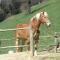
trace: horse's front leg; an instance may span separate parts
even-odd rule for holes
[[[37,50],[38,45],[37,41],[34,46],[35,50]]]
[[[34,42],[34,46],[35,50],[34,55],[37,56],[37,52],[38,46],[39,35],[38,34],[35,38]]]
[[[18,48],[19,44],[19,40],[20,39],[16,38],[16,52],[19,52],[19,46]]]
[[[34,38],[34,45],[35,51],[35,55],[37,55],[37,53],[38,43],[40,32],[38,29],[37,32]]]
[[[29,52],[30,48],[30,42],[29,38],[25,41],[25,45],[27,45],[27,49]]]
[[[22,45],[22,42],[20,41],[23,41],[18,38],[16,40],[16,44],[17,48],[16,46],[16,52],[22,52],[22,49],[24,48],[18,46]]]
[[[34,42],[34,46],[35,52],[34,50],[34,55],[37,56],[37,52],[38,44],[38,40]]]

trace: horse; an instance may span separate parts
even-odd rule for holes
[[[41,24],[47,24],[45,25],[49,27],[51,24],[51,23],[48,17],[48,13],[44,11],[42,12],[40,12],[36,14],[36,15],[31,18],[28,24],[17,24],[16,28],[23,28],[31,26],[32,30],[33,37],[34,45],[35,50],[37,50],[38,43],[40,32],[39,27],[40,29]],[[29,45],[30,41],[29,40],[29,31],[26,29],[17,29],[16,32],[16,46],[17,46],[21,43],[19,42]],[[17,47],[16,50],[16,52],[22,51],[22,47]],[[25,42],[20,42],[23,41]],[[29,49],[29,48],[28,47],[28,49]]]

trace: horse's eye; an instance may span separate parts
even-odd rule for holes
[[[45,16],[44,18],[46,18]]]

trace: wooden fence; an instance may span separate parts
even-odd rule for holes
[[[30,37],[30,49],[32,57],[34,54],[33,43],[33,39],[32,28],[31,27],[27,27],[25,28],[20,28],[8,29],[0,29],[0,32],[13,31],[19,30],[22,29],[27,29],[29,31]],[[0,47],[1,48],[7,48],[16,47],[14,48],[19,47],[25,47],[29,45],[21,45],[19,46],[10,46]],[[5,40],[7,40],[6,38]],[[1,38],[1,40],[2,40],[2,39]]]
[[[0,32],[13,31],[19,30],[22,29],[28,29],[30,34],[30,49],[32,57],[34,54],[34,50],[33,43],[33,39],[32,28],[30,27],[26,27],[24,28],[20,28],[8,29],[0,29]],[[57,39],[58,37],[56,31],[54,35],[54,36],[51,35],[47,36],[39,36],[41,37],[54,37],[55,41],[54,39],[55,43],[55,45],[54,43],[55,47],[55,52],[57,52],[57,46],[56,48],[57,43]],[[15,47],[13,48],[19,47],[17,46],[7,46],[3,47],[0,47],[1,48],[10,48],[13,47],[11,48]],[[29,45],[19,45],[20,48],[21,47],[25,47]],[[9,40],[7,39],[0,39],[3,40]]]

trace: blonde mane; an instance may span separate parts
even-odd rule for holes
[[[37,22],[39,20],[40,16],[43,12],[39,12],[41,13],[37,13],[35,16],[34,15],[31,19],[32,22],[33,18],[36,18]],[[48,16],[47,12],[44,12],[44,15],[48,17]]]

